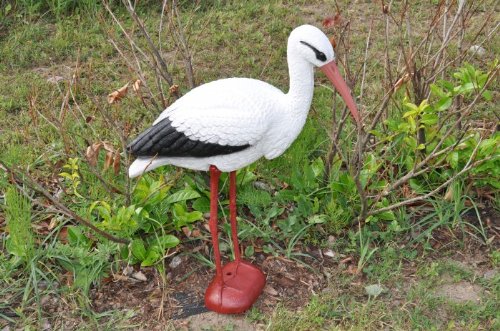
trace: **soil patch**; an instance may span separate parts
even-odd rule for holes
[[[437,296],[445,298],[455,303],[465,303],[470,302],[479,303],[481,299],[481,292],[482,290],[480,286],[472,284],[468,282],[463,281],[455,284],[446,284],[439,287],[435,292]]]

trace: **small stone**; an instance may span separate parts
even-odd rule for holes
[[[482,57],[486,55],[486,50],[482,47],[478,45],[473,45],[468,49],[468,53],[475,55],[479,57]]]
[[[42,330],[46,331],[47,330],[51,330],[52,328],[51,324],[50,324],[48,319],[44,318],[43,320],[42,318]]]
[[[493,270],[489,270],[484,273],[483,276],[484,279],[489,280],[493,279],[498,274],[498,270],[492,269]]]
[[[49,295],[46,295],[42,297],[40,301],[40,306],[43,307],[47,306],[50,302],[51,300],[49,299],[51,299]]]
[[[327,237],[329,238],[327,240],[329,246],[330,244],[330,246],[334,244],[336,240],[335,236],[331,235]]]
[[[139,271],[137,272],[136,272],[132,274],[132,278],[136,279],[140,281],[145,281],[143,282],[147,281],[147,277],[140,271]]]
[[[169,267],[172,269],[174,269],[178,267],[182,262],[182,258],[178,256],[174,256],[172,260],[169,264]]]

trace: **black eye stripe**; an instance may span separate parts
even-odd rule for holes
[[[299,42],[305,45],[314,51],[315,55],[317,59],[324,62],[327,59],[325,54],[310,44],[304,41],[301,41]]]

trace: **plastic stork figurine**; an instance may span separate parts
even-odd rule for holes
[[[137,158],[129,167],[129,177],[135,177],[160,166],[168,164],[195,170],[210,171],[211,209],[209,222],[215,258],[216,274],[205,294],[205,303],[208,309],[221,313],[242,313],[251,307],[265,287],[265,277],[260,269],[241,258],[237,236],[236,217],[236,171],[263,157],[273,159],[285,152],[302,130],[312,101],[314,85],[314,67],[320,67],[341,95],[358,125],[360,118],[356,105],[345,82],[342,78],[334,61],[334,51],[326,35],[316,27],[303,24],[292,31],[288,40],[287,52],[290,80],[290,88],[286,94],[272,85],[259,80],[244,78],[233,78],[217,80],[195,88],[179,99],[161,113],[152,126],[138,136],[128,147],[128,151]],[[221,263],[217,225],[218,187],[221,172],[229,172],[230,220],[235,259],[223,267]]]

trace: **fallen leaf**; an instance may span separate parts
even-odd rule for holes
[[[353,265],[349,265],[346,271],[348,273],[354,275],[358,275],[359,273],[359,271],[357,267]]]
[[[113,104],[118,101],[120,100],[127,95],[129,82],[128,83],[124,85],[124,86],[117,90],[109,94],[107,98],[109,104]]]
[[[384,1],[382,1],[381,4],[382,6],[382,10],[384,14],[388,14],[389,12],[389,6],[384,3]]]
[[[111,280],[116,281],[128,281],[129,279],[130,278],[119,274],[113,274],[113,279]]]
[[[266,293],[272,296],[277,296],[279,294],[278,291],[269,285],[266,285],[263,290]]]
[[[352,257],[348,257],[343,259],[339,262],[342,264],[346,264],[348,262],[352,261]]]
[[[191,231],[188,227],[184,226],[186,227],[182,227],[182,229],[183,233],[187,236],[185,237],[190,237],[191,235]]]
[[[454,193],[454,191],[453,186],[449,186],[445,194],[443,199],[446,201],[452,201]]]
[[[67,243],[69,241],[67,240],[68,234],[68,230],[66,226],[65,226],[63,227],[62,227],[58,235],[59,240],[63,243]]]

